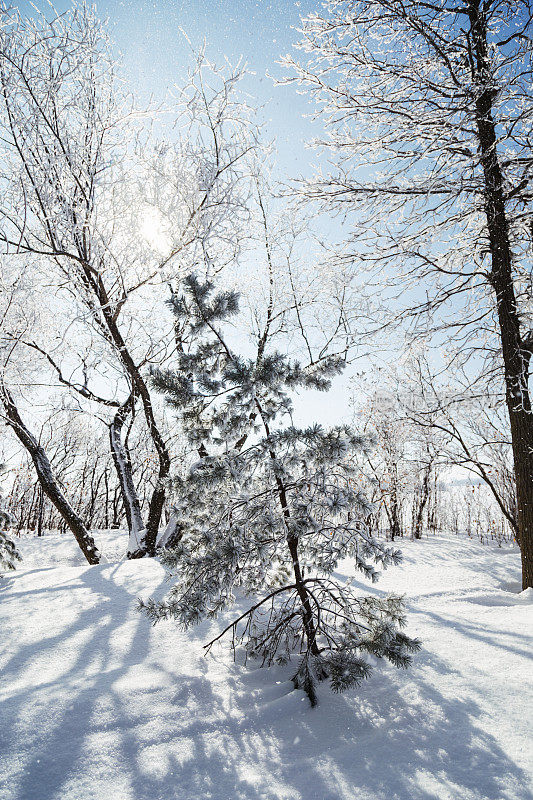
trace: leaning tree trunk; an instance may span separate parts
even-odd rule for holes
[[[491,85],[486,20],[480,0],[468,0],[472,47],[474,82],[477,92],[475,108],[477,129],[484,180],[484,199],[492,266],[490,276],[490,282],[495,294],[504,368],[507,407],[509,416],[516,485],[519,545],[522,559],[522,585],[524,589],[533,586],[533,422],[529,389],[529,364],[531,356],[531,341],[522,338],[512,270],[512,255],[503,176],[498,156],[496,128],[493,117],[494,90]]]
[[[0,394],[6,417],[7,422],[30,455],[34,464],[39,481],[43,491],[48,497],[58,511],[65,523],[70,529],[89,564],[93,565],[99,563],[99,554],[92,536],[79,516],[74,510],[64,495],[53,474],[49,460],[43,448],[24,424],[21,418],[12,396],[6,387],[2,386]]]

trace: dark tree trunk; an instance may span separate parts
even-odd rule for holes
[[[166,490],[165,484],[170,470],[170,458],[166,444],[160,432],[155,419],[152,402],[148,388],[138,368],[127,349],[125,342],[119,330],[106,293],[100,278],[97,282],[96,292],[99,298],[108,329],[128,373],[136,394],[140,397],[149,432],[158,456],[159,468],[155,486],[150,500],[145,539],[145,554],[154,555],[161,516],[165,502]],[[89,279],[94,280],[92,274]]]
[[[39,492],[38,508],[37,527],[37,533],[38,537],[41,537],[43,533],[43,517],[44,495],[43,491],[41,486]]]
[[[423,516],[429,498],[430,490],[431,468],[429,468],[424,470],[422,481],[422,484],[418,493],[414,517],[413,534],[413,539],[421,539],[423,530]]]
[[[99,311],[102,316],[99,320],[103,323],[129,378],[133,392],[140,400],[150,436],[157,454],[159,465],[158,473],[150,501],[144,541],[144,550],[138,555],[153,555],[155,552],[160,522],[166,495],[166,483],[170,470],[170,457],[166,443],[157,425],[149,390],[139,368],[130,354],[117,322],[118,313],[115,305],[109,297],[101,275],[91,267],[83,246],[79,252],[82,278],[89,292],[97,298]]]
[[[34,464],[41,488],[59,512],[66,526],[70,528],[78,544],[89,564],[99,564],[99,555],[93,539],[82,520],[72,507],[62,492],[53,474],[50,463],[44,450],[23,423],[15,403],[9,391],[3,385],[0,394],[5,413],[7,422],[30,455]]]
[[[298,537],[290,533],[290,526],[291,520],[286,489],[282,479],[276,472],[274,467],[275,478],[281,509],[287,524],[287,544],[291,557],[296,589],[302,608],[302,620],[308,651],[312,656],[318,656],[320,651],[317,640],[317,629],[311,603],[311,596],[307,589],[299,559],[298,544]],[[316,707],[317,701],[312,679],[302,686],[308,695],[311,705]],[[256,398],[256,404],[268,437],[270,434],[269,426],[259,403]],[[274,451],[270,449],[270,458],[275,462],[276,456]]]
[[[104,483],[105,491],[104,504],[105,502],[104,511],[104,527],[107,531],[109,528],[109,476],[107,467],[104,472]]]
[[[28,522],[27,526],[28,530],[34,531],[36,526],[36,507],[37,503],[38,489],[37,485],[34,485],[30,502],[28,514]]]
[[[496,128],[493,117],[494,90],[491,85],[485,11],[481,0],[468,0],[472,47],[473,78],[477,92],[475,109],[481,161],[484,179],[485,208],[492,265],[490,276],[490,282],[495,294],[503,360],[506,392],[506,403],[509,415],[516,484],[519,544],[522,557],[522,584],[524,589],[533,586],[533,423],[529,390],[529,363],[531,356],[531,344],[522,338],[512,270],[512,256],[503,177],[498,155]]]
[[[319,650],[317,640],[317,631],[314,620],[311,604],[311,598],[305,584],[301,566],[299,561],[298,544],[298,538],[289,533],[287,537],[287,544],[291,557],[296,589],[302,606],[302,618],[309,651],[314,655],[319,655]],[[284,516],[287,521],[288,530],[291,522],[285,487],[280,477],[276,476],[276,481],[280,503]],[[275,454],[271,451],[271,458],[275,461]],[[311,703],[314,704],[313,698],[310,697]]]
[[[96,479],[96,473],[94,472],[92,476],[91,485],[91,495],[88,509],[85,515],[86,522],[90,529],[91,528],[95,527],[94,522],[95,515],[97,514],[97,507],[101,485],[103,478],[103,472]]]
[[[121,497],[120,490],[119,486],[116,486],[113,495],[113,501],[112,506],[113,516],[111,524],[111,529],[115,530],[120,528],[120,523],[121,515],[120,511],[121,501]]]
[[[438,518],[439,496],[437,476],[436,471],[433,476],[432,485],[430,488],[430,495],[428,501],[428,530],[434,533],[438,530]]]

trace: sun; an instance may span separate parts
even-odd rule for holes
[[[163,216],[156,206],[146,205],[143,209],[140,215],[140,233],[144,240],[156,251],[162,255],[169,251],[171,246],[171,240],[167,230],[165,228],[165,221]]]

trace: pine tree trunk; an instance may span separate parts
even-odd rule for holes
[[[317,640],[317,632],[312,609],[311,604],[310,596],[305,584],[299,559],[298,546],[298,538],[288,533],[287,538],[287,544],[291,557],[296,589],[302,605],[302,618],[309,651],[314,655],[319,655],[319,650]],[[281,479],[276,475],[276,481],[281,507],[286,520],[290,525],[290,514],[285,487]],[[271,451],[271,458],[275,461],[275,454]],[[312,703],[314,699],[310,698]]]
[[[288,533],[287,538],[287,544],[291,557],[295,586],[302,606],[302,621],[307,643],[307,652],[314,656],[318,656],[320,652],[317,640],[317,628],[311,604],[311,597],[306,587],[299,558],[298,547],[298,538]],[[276,474],[276,480],[280,502],[284,517],[290,524],[290,514],[285,487],[282,480]],[[308,674],[307,678],[302,685],[296,684],[297,688],[305,689],[312,707],[318,704],[312,675]],[[271,451],[271,458],[275,461],[275,454]]]
[[[50,463],[44,450],[23,423],[14,401],[9,391],[3,386],[1,390],[1,399],[5,411],[7,422],[30,455],[34,464],[39,481],[43,491],[54,505],[65,523],[70,529],[89,564],[93,565],[99,563],[99,555],[93,538],[82,520],[72,507],[62,492],[53,474]]]
[[[519,542],[522,558],[522,584],[524,589],[533,586],[533,422],[528,384],[531,353],[522,338],[512,270],[512,257],[503,178],[498,156],[496,129],[493,117],[494,90],[491,85],[485,12],[480,0],[468,0],[471,29],[474,81],[478,91],[476,99],[476,121],[484,179],[485,207],[492,265],[490,283],[495,292],[506,388],[506,403],[509,414],[517,496]]]
[[[291,557],[296,589],[302,606],[302,619],[309,652],[315,656],[319,655],[319,649],[317,641],[317,630],[311,604],[311,598],[305,584],[298,553],[298,538],[290,533],[290,513],[285,486],[281,478],[276,472],[276,468],[274,463],[275,479],[280,503],[284,517],[287,522],[287,544]],[[256,404],[268,437],[270,434],[269,427],[260,405],[256,399]],[[307,690],[311,705],[316,705],[316,698],[311,686]],[[270,449],[270,458],[276,463],[276,456],[274,451]]]

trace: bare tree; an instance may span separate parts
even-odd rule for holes
[[[409,517],[411,522],[411,536],[416,539],[421,538],[435,486],[435,481],[443,462],[442,458],[444,441],[443,432],[431,424],[435,417],[426,410],[423,417],[416,416],[415,411],[420,413],[420,390],[409,379],[411,375],[408,362],[404,362],[400,370],[390,369],[380,370],[369,378],[353,380],[354,390],[351,401],[355,416],[363,431],[370,436],[373,446],[365,454],[367,477],[376,482],[378,490],[373,500],[377,505],[378,513],[384,512],[388,525],[388,535],[392,540],[407,533]]]
[[[461,389],[456,382],[453,386],[441,385],[424,357],[418,355],[415,368],[410,373],[410,391],[406,392],[405,414],[415,426],[423,430],[440,432],[442,443],[442,457],[448,466],[462,469],[471,475],[475,482],[481,481],[486,484],[499,510],[517,539],[519,535],[512,448],[506,415],[498,398],[485,393],[479,397]]]
[[[75,537],[85,557],[90,564],[98,563],[99,555],[92,537],[84,521],[75,510],[59,482],[43,445],[24,421],[10,387],[10,380],[16,383],[28,366],[26,359],[17,360],[19,340],[33,323],[39,318],[30,301],[32,288],[25,272],[13,275],[8,264],[4,262],[0,280],[0,394],[0,417],[14,433],[17,439],[28,453],[33,463],[41,489],[51,501]],[[35,370],[29,370],[25,380],[36,380]],[[6,337],[3,332],[7,329],[12,332]]]
[[[72,392],[91,414],[96,406],[108,414],[109,438],[130,529],[130,554],[154,553],[163,509],[171,457],[146,375],[149,364],[162,364],[173,347],[172,324],[164,332],[164,312],[154,313],[168,281],[178,278],[181,270],[200,260],[207,270],[232,260],[238,249],[236,231],[246,214],[245,160],[256,145],[247,108],[233,96],[243,70],[215,74],[202,54],[178,94],[173,120],[183,132],[173,142],[150,143],[138,125],[142,115],[132,113],[132,101],[120,90],[108,41],[102,24],[85,4],[74,4],[71,10],[49,19],[44,16],[24,17],[15,9],[1,8],[0,81],[3,198],[0,209],[0,237],[9,256],[45,271],[60,306],[70,304],[70,320],[62,332],[59,349],[29,336],[17,340],[44,359],[56,381]],[[158,461],[145,524],[133,481],[124,425],[139,405]],[[143,215],[162,228],[157,246],[148,247],[150,236],[139,236]],[[81,331],[83,337],[77,348],[66,347]]]
[[[55,478],[63,493],[68,496],[71,506],[84,521],[88,529],[124,528],[127,520],[111,452],[100,421],[67,409],[56,412],[43,422],[37,415],[33,415],[34,436],[45,451]],[[11,476],[6,507],[15,521],[14,526],[17,531],[31,530],[42,536],[48,531],[62,531],[66,528],[64,520],[47,497],[35,475],[27,452],[15,450],[11,442],[6,442]],[[140,500],[142,514],[146,513],[153,480],[151,465],[154,456],[142,425],[130,424],[125,436],[130,453],[132,474],[136,495]],[[168,517],[172,493],[167,496],[164,518]]]
[[[369,477],[376,481],[379,491],[379,504],[383,508],[388,524],[388,536],[392,541],[404,535],[404,519],[411,480],[411,472],[406,450],[407,440],[406,426],[401,426],[390,397],[387,393],[378,390],[366,398],[365,409],[360,413],[364,415],[363,431],[371,435],[374,447],[365,454],[370,473]]]
[[[533,427],[529,383],[533,338],[530,312],[531,286],[531,123],[533,118],[532,77],[532,9],[530,0],[441,0],[330,0],[322,13],[303,21],[302,60],[286,59],[297,80],[314,96],[329,134],[321,143],[331,156],[332,168],[300,186],[303,195],[330,210],[350,216],[353,232],[343,255],[384,270],[376,282],[388,279],[407,299],[398,316],[410,321],[413,330],[446,347],[449,367],[471,369],[472,376],[502,381],[509,419],[516,485],[518,527],[524,589],[533,585]]]
[[[0,387],[0,397],[4,410],[5,419],[32,458],[42,489],[67,523],[89,564],[98,564],[99,556],[94,540],[83,521],[75,511],[62,491],[52,471],[49,460],[44,449],[32,434],[24,423],[8,388],[3,383]]]

